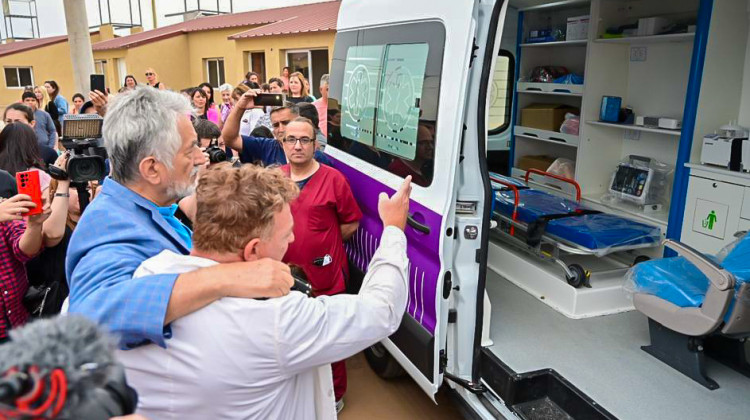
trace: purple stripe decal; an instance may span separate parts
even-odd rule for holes
[[[409,274],[409,299],[407,307],[408,314],[417,320],[429,332],[434,335],[436,320],[435,304],[437,296],[437,284],[440,271],[439,248],[442,216],[414,201],[410,202],[410,211],[419,222],[425,224],[431,228],[430,234],[423,234],[407,226],[406,230],[407,244],[407,255],[410,261]],[[370,239],[377,248],[383,230],[383,226],[377,213],[377,204],[379,192],[385,192],[390,195],[396,191],[343,163],[328,156],[335,166],[348,180],[354,195],[363,213],[359,229],[346,248],[349,258],[365,272],[375,251],[370,245]]]

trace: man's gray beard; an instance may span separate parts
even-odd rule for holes
[[[196,166],[192,171],[190,177],[190,181],[182,185],[174,183],[167,188],[167,193],[170,199],[177,201],[188,196],[192,195],[195,191],[195,178],[200,167]]]

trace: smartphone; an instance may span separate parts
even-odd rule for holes
[[[262,93],[258,93],[254,99],[254,104],[258,106],[283,106],[285,101],[285,95],[283,94]]]
[[[90,89],[93,93],[93,91],[97,90],[103,93],[106,93],[105,80],[104,75],[98,74],[90,74]]]
[[[31,197],[31,200],[36,204],[35,208],[31,209],[23,215],[32,215],[41,214],[43,211],[43,207],[41,187],[39,175],[39,171],[31,170],[32,171],[17,172],[16,175],[17,188],[19,194],[25,194]]]

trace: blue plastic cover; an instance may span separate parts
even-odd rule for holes
[[[659,228],[636,222],[611,214],[599,213],[549,220],[546,229],[547,233],[558,237],[592,250],[596,250],[600,256],[608,253],[613,247],[633,246],[645,244],[657,245],[661,240],[661,233]],[[516,220],[527,224],[537,220],[540,216],[570,213],[587,208],[574,201],[539,190],[529,189],[520,189],[519,193],[520,199]],[[513,215],[514,203],[514,193],[498,183],[493,183],[495,202],[494,210],[509,217]],[[492,174],[492,177],[525,188],[525,183],[513,178]]]
[[[682,256],[643,262],[630,269],[627,276],[626,290],[655,295],[680,307],[698,307],[702,305],[709,286],[708,278]],[[721,264],[728,271],[734,275],[736,280],[735,290],[738,291],[743,283],[750,281],[750,235],[746,234],[741,238],[728,246],[723,259],[716,257],[708,256]],[[728,317],[731,313],[732,306],[727,312]]]
[[[584,82],[584,77],[578,74],[571,73],[564,76],[554,79],[553,83],[564,84],[571,84],[582,85]]]

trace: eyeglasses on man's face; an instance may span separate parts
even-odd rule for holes
[[[297,138],[293,136],[288,136],[282,141],[286,144],[290,145],[294,145],[299,141],[301,145],[306,146],[314,142],[314,139],[308,138],[310,137],[305,137]]]

